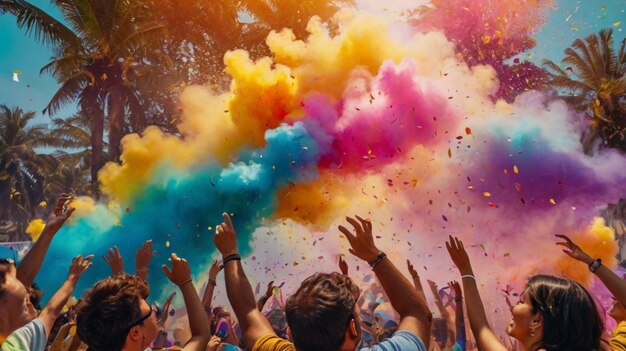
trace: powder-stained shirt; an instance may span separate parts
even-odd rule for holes
[[[0,348],[1,351],[44,351],[47,340],[45,329],[42,321],[38,317],[29,323],[11,333],[4,342]]]
[[[609,341],[610,346],[613,351],[626,351],[626,321],[621,321],[623,322],[619,323],[615,330],[613,331],[611,339]]]
[[[393,336],[370,348],[362,348],[361,351],[427,351],[427,350],[423,342],[419,337],[412,333],[404,330],[398,330]],[[295,351],[294,345],[289,341],[274,335],[268,335],[257,340],[252,349],[252,351]]]

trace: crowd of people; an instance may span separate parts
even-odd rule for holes
[[[38,306],[41,295],[34,282],[54,235],[72,214],[69,195],[61,195],[39,239],[18,265],[7,259],[0,260],[0,350],[65,351],[72,350],[115,351],[172,350],[335,351],[370,350],[374,351],[487,350],[565,351],[626,350],[626,281],[583,250],[567,236],[557,234],[556,244],[583,269],[587,267],[614,296],[607,314],[616,321],[617,327],[610,333],[606,331],[603,318],[593,297],[581,284],[568,278],[545,275],[529,276],[517,303],[509,303],[511,318],[508,325],[491,328],[478,288],[480,276],[475,273],[462,241],[451,235],[445,244],[451,260],[460,273],[440,289],[434,281],[427,281],[431,294],[427,294],[416,269],[408,259],[406,265],[412,280],[406,278],[375,242],[371,222],[358,216],[346,218],[346,225],[337,227],[351,245],[348,252],[369,265],[376,279],[362,285],[350,277],[348,264],[342,256],[339,261],[339,272],[318,272],[303,280],[295,292],[286,292],[268,281],[266,291],[257,299],[241,263],[235,229],[228,214],[224,213],[224,220],[216,229],[213,240],[222,257],[211,264],[206,285],[201,297],[195,287],[189,265],[185,259],[172,254],[171,262],[162,266],[163,274],[179,288],[187,315],[184,323],[171,324],[172,301],[177,291],[169,295],[162,305],[149,303],[148,266],[154,254],[151,241],[147,241],[137,250],[135,275],[124,272],[123,259],[116,247],[110,249],[103,258],[113,274],[96,283],[75,300],[71,295],[82,274],[93,264],[93,256],[77,256],[72,260],[65,281],[44,306]],[[229,307],[212,306],[217,275],[223,272]],[[436,309],[435,314],[429,308],[427,295],[432,295]],[[495,330],[506,329],[506,338]]]

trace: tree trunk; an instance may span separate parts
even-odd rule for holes
[[[91,135],[90,139],[91,149],[91,184],[94,195],[97,199],[99,197],[97,175],[103,163],[102,157],[103,149],[104,118],[102,111],[99,107],[97,101],[97,92],[95,88],[91,87],[86,89],[82,100],[81,101],[81,107],[84,113],[88,114],[91,124]]]
[[[117,161],[121,151],[121,140],[124,134],[124,100],[120,85],[111,89],[108,98],[108,110],[109,132],[109,159],[112,161]]]

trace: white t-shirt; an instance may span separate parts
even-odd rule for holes
[[[46,345],[47,339],[43,323],[38,317],[29,323],[11,333],[4,342],[0,348],[1,351],[44,351]]]

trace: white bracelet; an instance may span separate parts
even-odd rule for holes
[[[470,278],[475,280],[476,282],[476,277],[473,275],[462,275],[461,278]]]

